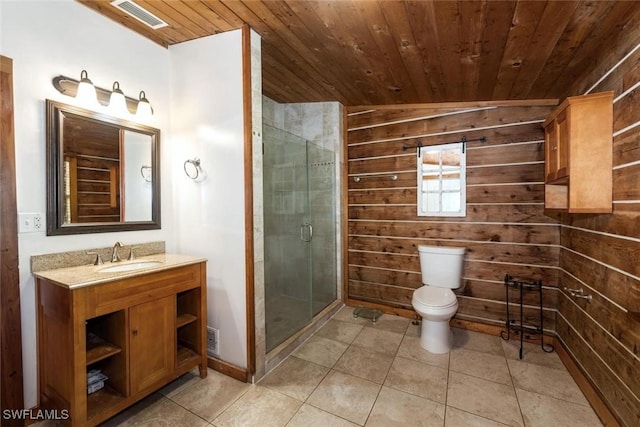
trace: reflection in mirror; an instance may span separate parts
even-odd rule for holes
[[[466,158],[462,143],[422,147],[418,159],[418,216],[465,216],[466,208],[465,186],[466,176]]]
[[[160,228],[159,144],[160,132],[156,129],[75,107],[47,100],[47,235],[151,229]]]
[[[126,161],[123,166],[124,173],[123,177],[124,193],[122,197],[123,205],[127,208],[122,210],[121,218],[125,221],[149,221],[153,218],[151,209],[152,203],[152,173],[153,169],[151,166],[151,136],[137,132],[127,130],[123,132],[123,157]]]

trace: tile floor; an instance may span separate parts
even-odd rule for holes
[[[207,379],[187,374],[108,422],[106,426],[323,426],[479,426],[598,426],[602,425],[556,354],[543,353],[539,346],[527,345],[523,361],[518,359],[518,342],[505,342],[497,337],[454,328],[454,347],[450,354],[432,355],[419,346],[419,326],[411,325],[408,319],[384,315],[375,324],[363,319],[353,319],[352,308],[345,307],[313,336],[256,385],[245,384],[210,370]]]

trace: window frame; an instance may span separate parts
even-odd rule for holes
[[[417,161],[417,215],[421,217],[466,217],[466,154],[465,145],[462,141],[458,143],[452,143],[418,147],[419,151]],[[460,155],[460,211],[442,211],[442,194],[450,193],[452,192],[443,190],[443,175],[442,152],[458,148]],[[439,191],[435,192],[423,192],[423,153],[439,151],[439,162],[438,177]],[[425,195],[429,193],[436,193],[440,195],[439,200],[439,211],[435,212],[430,212],[422,209]]]

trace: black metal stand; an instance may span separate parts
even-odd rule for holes
[[[554,351],[553,345],[549,344],[545,345],[543,338],[543,316],[542,281],[527,282],[521,281],[517,281],[507,274],[504,280],[506,296],[506,304],[507,316],[505,326],[506,331],[501,331],[501,338],[505,340],[509,340],[512,332],[520,337],[519,359],[523,359],[523,342],[524,338],[531,339],[540,337],[541,349],[545,352],[549,353]],[[539,325],[529,324],[525,324],[523,309],[523,294],[525,290],[529,291],[533,290],[537,290],[539,295],[539,311],[540,317]],[[509,299],[509,287],[519,289],[519,321],[511,318]]]

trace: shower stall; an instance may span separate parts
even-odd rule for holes
[[[268,353],[312,321],[313,317],[336,300],[337,283],[336,230],[336,153],[317,144],[272,126],[263,125],[264,154],[263,162],[265,311],[266,349]]]

